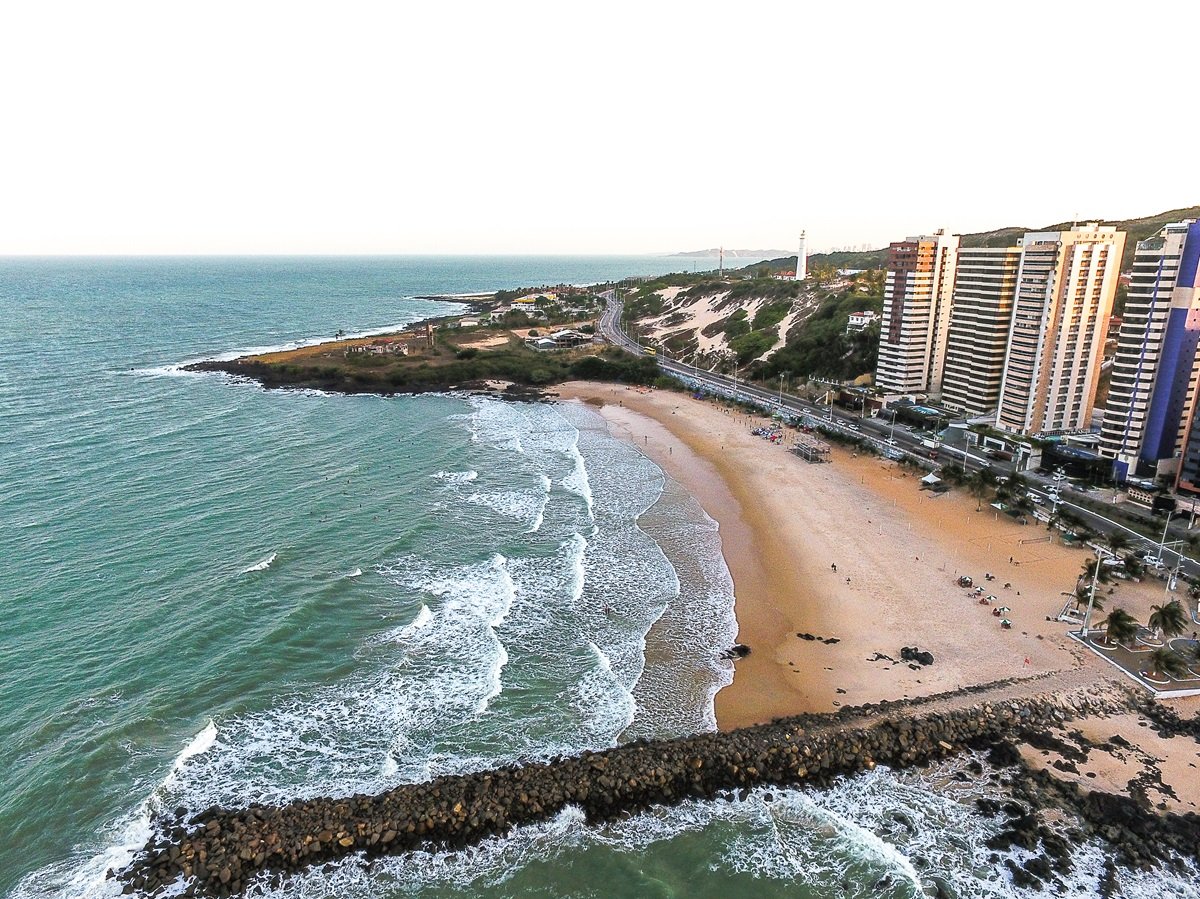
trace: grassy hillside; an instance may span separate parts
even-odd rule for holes
[[[882,311],[882,293],[864,294],[852,288],[829,295],[814,314],[797,324],[788,334],[785,346],[768,358],[754,374],[770,383],[784,373],[793,378],[817,377],[838,380],[847,380],[875,371],[879,340],[879,323],[857,333],[846,334],[847,319],[850,313],[858,311]]]
[[[636,357],[612,346],[599,349],[589,344],[570,349],[543,351],[531,349],[523,340],[502,326],[439,330],[433,347],[413,344],[408,355],[351,352],[353,345],[385,342],[387,338],[338,340],[296,350],[221,361],[204,361],[187,366],[193,371],[220,371],[257,380],[267,387],[296,387],[348,393],[412,393],[452,389],[477,389],[487,381],[499,380],[526,387],[542,387],[575,378],[650,384],[660,375],[655,360]]]
[[[1101,220],[1101,224],[1114,226],[1128,234],[1122,264],[1122,270],[1128,270],[1131,265],[1137,242],[1151,237],[1167,224],[1189,218],[1200,218],[1200,205],[1167,211],[1147,217],[1124,220]],[[961,235],[962,246],[973,247],[996,247],[1012,245],[1027,231],[1058,231],[1070,229],[1075,222],[1067,221],[1035,228],[1008,227],[986,232]],[[1085,216],[1080,218],[1077,222],[1096,221]]]
[[[1200,218],[1200,206],[1190,206],[1140,218],[1121,220],[1100,220],[1101,224],[1115,226],[1128,234],[1122,265],[1123,270],[1129,270],[1137,242],[1153,235],[1166,224],[1189,218]],[[1010,226],[984,232],[961,234],[961,244],[968,247],[997,247],[1013,245],[1026,231],[1056,231],[1069,229],[1074,222],[1066,221],[1038,227]],[[868,269],[882,267],[886,258],[886,249],[861,252],[843,252],[810,255],[809,270],[821,266],[836,268]],[[777,270],[789,270],[795,268],[796,256],[790,256],[755,264]],[[1084,216],[1076,221],[1082,222],[1098,220]]]

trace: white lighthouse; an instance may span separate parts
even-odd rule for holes
[[[795,277],[796,281],[803,281],[807,275],[806,233],[806,231],[802,231],[799,240]]]

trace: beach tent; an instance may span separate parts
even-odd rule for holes
[[[933,473],[929,473],[924,477],[920,479],[920,490],[930,490],[936,493],[942,493],[949,489],[947,485],[942,482],[942,479]]]

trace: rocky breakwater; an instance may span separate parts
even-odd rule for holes
[[[1078,692],[974,702],[969,694],[942,696],[939,702],[898,703],[844,710],[832,716],[809,715],[739,730],[667,741],[635,743],[548,762],[440,778],[424,783],[405,785],[379,795],[312,799],[279,806],[257,805],[239,809],[211,808],[190,818],[158,822],[158,833],[117,876],[127,892],[155,893],[177,883],[185,896],[229,896],[261,877],[278,877],[360,852],[367,857],[402,853],[422,846],[461,847],[519,826],[547,820],[569,805],[580,807],[592,823],[687,799],[713,798],[762,785],[820,783],[882,765],[898,768],[924,763],[970,747],[986,746],[1020,731],[1059,724],[1080,716],[1109,714],[1129,709],[1136,701],[1126,689],[1103,683]]]

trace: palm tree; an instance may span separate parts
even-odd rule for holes
[[[1110,644],[1114,643],[1123,644],[1132,640],[1137,634],[1139,624],[1135,618],[1123,609],[1118,607],[1110,612],[1105,622],[1106,628],[1105,641]]]
[[[981,511],[982,501],[990,496],[995,482],[995,476],[990,468],[981,468],[969,478],[968,486],[971,493],[977,500],[977,511]]]
[[[1008,483],[1008,487],[1014,495],[1026,495],[1028,487],[1028,482],[1021,474],[1014,472],[1009,478]]]
[[[1103,542],[1109,550],[1113,553],[1114,557],[1119,557],[1123,551],[1129,548],[1130,544],[1129,538],[1121,531],[1114,530],[1103,538]]]
[[[1187,616],[1179,600],[1173,600],[1161,606],[1157,605],[1152,606],[1153,611],[1148,620],[1148,625],[1154,630],[1156,637],[1174,637],[1182,633],[1187,626]]]
[[[1122,560],[1122,564],[1127,575],[1131,578],[1136,579],[1141,578],[1144,573],[1145,567],[1141,560],[1133,556],[1127,556]]]
[[[1074,593],[1076,610],[1088,603],[1089,597],[1091,591],[1090,584],[1080,581],[1076,586]],[[1092,607],[1094,611],[1104,611],[1104,603],[1101,596],[1098,592],[1092,603]]]
[[[1180,678],[1186,676],[1188,672],[1187,664],[1184,658],[1176,651],[1167,647],[1161,647],[1152,651],[1148,658],[1150,669],[1147,673],[1151,676],[1155,676],[1161,673],[1173,678]]]
[[[962,466],[957,463],[951,462],[942,465],[938,475],[947,483],[953,485],[961,485],[966,481],[967,477],[966,473]]]
[[[1095,578],[1098,584],[1108,584],[1111,580],[1111,572],[1108,566],[1103,565],[1098,556],[1087,559],[1082,567],[1082,571],[1077,580],[1080,582],[1089,583]],[[1099,570],[1097,574],[1097,566],[1099,566]]]
[[[1023,493],[1017,495],[1016,500],[1012,503],[1011,508],[1019,514],[1024,515],[1031,514],[1034,510],[1035,506],[1029,496]]]

